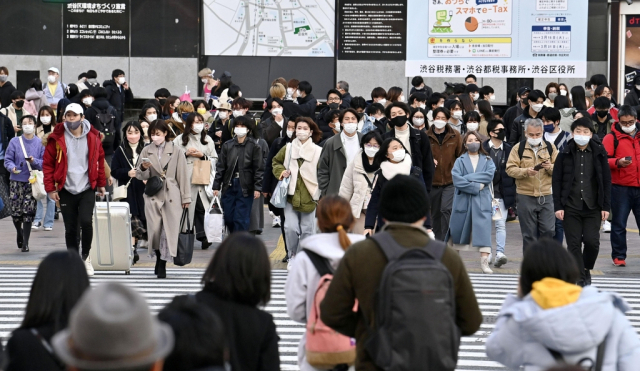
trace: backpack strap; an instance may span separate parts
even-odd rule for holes
[[[385,231],[382,231],[371,237],[379,246],[387,258],[389,262],[397,260],[411,249],[399,245],[389,233]],[[419,248],[427,253],[435,260],[440,261],[444,253],[446,245],[440,241],[429,240],[428,244],[425,247]]]
[[[606,345],[605,344],[607,339],[605,336],[605,338],[599,345],[597,349],[594,371],[602,371]]]
[[[522,160],[525,148],[526,142],[526,140],[522,140],[519,144],[518,153],[520,161],[521,160]]]
[[[308,256],[321,277],[322,277],[328,274],[333,274],[334,272],[333,268],[330,263],[328,259],[325,258],[314,252],[307,249],[302,249]]]

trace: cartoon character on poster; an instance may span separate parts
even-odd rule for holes
[[[436,13],[436,21],[431,32],[434,33],[453,33],[450,22],[453,17],[453,11],[449,10],[447,18],[447,10],[438,10]]]

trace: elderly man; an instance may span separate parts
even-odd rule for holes
[[[518,211],[523,242],[523,249],[540,238],[545,237],[553,238],[555,231],[555,215],[552,194],[552,182],[553,168],[557,154],[555,146],[543,139],[544,125],[540,119],[531,118],[525,121],[524,133],[526,138],[513,146],[506,167],[507,174],[516,180],[516,187]]]

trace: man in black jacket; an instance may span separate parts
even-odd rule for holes
[[[349,84],[345,81],[339,81],[336,85],[336,90],[340,92],[342,101],[339,108],[342,109],[350,108],[351,104],[352,97],[349,92]]]
[[[413,95],[415,93],[422,93],[426,95],[427,101],[429,98],[433,93],[433,92],[432,88],[426,85],[422,76],[414,76],[411,81],[412,87],[410,91],[410,95]]]
[[[102,139],[102,144],[105,155],[105,159],[110,167],[114,151],[121,145],[121,122],[118,118],[118,113],[115,107],[112,106],[107,98],[107,91],[102,87],[98,87],[93,90],[94,101],[91,104],[91,106],[85,110],[85,117],[93,127],[100,131]],[[111,132],[111,130],[103,125],[109,117],[114,117],[115,132]],[[103,119],[102,122],[98,119],[100,114]]]
[[[522,115],[525,108],[527,107],[528,95],[531,90],[529,87],[522,87],[518,89],[517,93],[519,101],[516,105],[511,107],[507,109],[503,116],[503,120],[505,128],[506,136],[506,140],[509,141],[511,131],[511,127],[513,122],[518,116]]]
[[[106,89],[108,102],[115,108],[118,114],[117,117],[119,122],[122,122],[124,117],[124,111],[125,103],[133,102],[133,94],[126,80],[124,71],[116,68],[112,73],[112,79],[104,81],[103,86]]]
[[[311,94],[312,88],[311,84],[307,81],[301,81],[298,85],[298,89],[300,93],[297,99],[298,103],[297,107],[293,107],[293,114],[306,117],[314,118],[317,104],[317,99]]]
[[[322,109],[315,118],[315,122],[323,133],[322,140],[326,140],[334,135],[333,128],[329,126],[329,122],[327,122],[326,117],[327,113],[332,110],[339,110],[342,103],[342,94],[338,90],[334,89],[330,89],[327,94],[327,106]]]
[[[533,118],[540,118],[541,113],[544,108],[543,102],[544,102],[546,98],[544,93],[539,90],[532,90],[528,95],[525,101],[529,104],[523,109],[523,113],[514,120],[511,126],[508,142],[513,146],[523,140],[524,136],[524,124],[526,120]]]
[[[15,133],[14,128],[10,119],[6,116],[0,113],[0,176],[7,187],[9,183],[10,173],[6,169],[4,165],[4,158],[5,152],[8,147],[9,142],[11,138],[15,137]]]
[[[555,213],[556,217],[562,220],[568,249],[575,257],[581,272],[581,280],[577,283],[583,287],[591,284],[590,270],[593,269],[599,252],[600,237],[599,232],[601,221],[607,220],[611,205],[611,174],[609,166],[607,153],[597,136],[593,135],[595,131],[591,120],[586,116],[573,122],[571,126],[573,137],[556,159],[553,174],[553,194]],[[584,253],[581,247],[584,243]]]
[[[6,67],[2,66],[0,69],[0,107],[5,107],[9,106],[12,102],[11,95],[16,89],[8,79],[9,75],[9,71]]]
[[[235,137],[223,144],[216,168],[216,174],[213,186],[214,196],[218,196],[222,189],[222,196],[221,200],[224,213],[225,223],[230,232],[247,231],[250,223],[250,217],[253,200],[259,198],[262,190],[262,185],[264,166],[262,151],[256,140],[247,134],[255,132],[255,121],[245,116],[238,116],[233,121],[233,128]]]
[[[423,178],[428,192],[431,191],[434,168],[434,163],[429,139],[426,133],[413,128],[408,122],[408,117],[410,113],[410,108],[406,103],[400,102],[394,102],[386,108],[385,113],[390,122],[392,129],[383,135],[383,139],[394,138],[398,138],[404,143],[406,138],[408,138],[409,146],[404,145],[410,152],[413,166],[419,167],[422,171]],[[407,129],[410,132],[406,133]]]

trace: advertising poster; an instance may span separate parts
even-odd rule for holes
[[[583,0],[415,0],[408,0],[406,77],[419,75],[436,77],[465,76],[472,73],[479,77],[586,77],[588,10]]]
[[[640,15],[627,15],[626,23],[625,38],[625,89],[630,90],[633,86],[634,79],[640,72]]]
[[[102,0],[99,1],[63,4],[63,20],[64,26],[63,45],[63,51],[65,55],[99,56],[129,56],[130,22],[129,0]]]

